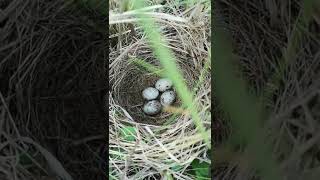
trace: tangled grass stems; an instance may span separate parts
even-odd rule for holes
[[[0,179],[50,179],[57,175],[64,179],[72,177],[76,179],[97,179],[105,176],[105,170],[101,167],[104,163],[101,146],[104,142],[104,135],[99,140],[90,138],[105,132],[104,122],[103,103],[99,104],[103,93],[99,91],[105,88],[105,83],[104,58],[106,56],[104,35],[106,29],[100,29],[104,21],[105,16],[96,11],[94,4],[85,7],[78,1],[59,0],[55,1],[45,0],[13,0],[0,2],[0,24],[1,28],[0,47],[0,100],[0,133],[1,138],[0,149],[1,158],[0,169]]]
[[[224,22],[223,27],[232,34],[232,40],[235,46],[234,52],[238,58],[228,57],[241,67],[241,73],[249,83],[250,93],[257,94],[260,99],[261,95],[266,100],[258,102],[264,110],[266,116],[255,120],[264,130],[259,132],[267,137],[258,138],[267,145],[253,147],[251,142],[234,142],[236,146],[224,146],[224,139],[218,139],[221,144],[221,153],[214,154],[215,162],[215,176],[219,179],[267,179],[268,175],[266,176],[270,163],[266,163],[263,159],[272,156],[280,172],[281,179],[292,179],[296,178],[307,179],[318,179],[314,176],[320,164],[309,164],[317,159],[315,155],[319,152],[315,140],[319,140],[319,133],[315,130],[320,128],[317,124],[319,117],[319,47],[319,28],[312,28],[319,25],[319,4],[309,5],[314,0],[300,1],[293,1],[289,4],[283,1],[276,3],[269,7],[265,6],[268,0],[259,1],[249,0],[247,4],[255,4],[255,7],[251,7],[246,4],[234,3],[234,1],[226,0],[218,9],[222,18],[227,17]],[[251,126],[241,119],[232,118],[230,122],[228,117],[222,117],[223,125],[232,124],[228,135],[240,137],[243,133],[233,134],[241,128],[248,131]],[[266,9],[269,14],[257,15],[256,12]],[[265,146],[270,146],[267,155],[263,153]],[[215,71],[219,69],[215,64],[219,59],[214,58]],[[254,158],[251,151],[256,151]],[[256,166],[259,161],[264,163]],[[275,20],[271,23],[269,17]],[[250,164],[243,164],[249,160]],[[243,107],[246,104],[240,101]],[[251,109],[248,113],[255,112]],[[236,89],[232,85],[230,89]],[[238,127],[242,125],[247,127]]]
[[[139,23],[143,28],[147,38],[155,54],[158,58],[163,66],[167,78],[171,79],[173,83],[176,88],[178,94],[181,99],[183,104],[190,112],[193,120],[208,147],[211,148],[210,134],[209,135],[201,121],[201,119],[197,111],[195,104],[194,104],[192,95],[189,91],[183,80],[182,74],[181,73],[177,66],[175,57],[172,54],[169,49],[165,46],[166,42],[164,42],[162,37],[158,30],[159,29],[156,25],[153,19],[147,15],[138,10],[144,7],[144,2],[141,0],[135,0],[133,7],[138,11],[137,15],[140,19]]]
[[[135,58],[131,60],[132,63],[136,63],[135,64],[144,68],[151,73],[154,74],[161,76],[164,76],[164,69],[159,68],[141,59]]]
[[[109,64],[109,79],[112,89],[109,93],[109,121],[110,169],[109,173],[118,179],[128,178],[135,179],[151,178],[155,179],[168,178],[190,180],[200,176],[193,173],[191,169],[196,169],[200,171],[197,167],[193,168],[193,162],[198,159],[205,162],[207,169],[210,162],[208,155],[208,148],[203,139],[189,115],[184,114],[189,110],[180,106],[180,97],[176,108],[169,109],[177,112],[162,112],[159,119],[163,123],[154,123],[152,116],[145,118],[140,110],[140,102],[136,103],[136,100],[140,101],[140,91],[147,86],[153,86],[154,80],[166,76],[166,72],[159,61],[154,55],[153,51],[148,42],[142,27],[135,23],[110,24],[111,33],[108,37],[114,40],[110,47]],[[173,19],[165,21],[158,17],[154,17],[168,43],[166,47],[171,49],[177,58],[177,62],[183,73],[185,83],[192,89],[198,80],[208,56],[209,38],[209,29],[207,10],[202,4],[186,8],[186,5],[177,7],[173,5],[174,0],[170,0],[160,9],[155,9],[155,11],[187,19],[187,22],[179,23]],[[209,114],[211,108],[210,99],[210,74],[203,73],[204,80],[195,94],[194,100],[199,106],[199,113],[205,126],[210,127]],[[136,11],[129,8],[118,8],[125,6],[118,1],[110,1],[112,11],[116,14],[122,14],[126,11]],[[158,2],[151,0],[147,2],[148,6],[155,6]],[[136,18],[137,22],[142,21],[137,16],[129,17]],[[131,31],[136,31],[135,36],[131,35]]]
[[[140,14],[144,16],[161,17],[160,18],[165,20],[169,20],[173,22],[186,22],[186,20],[182,18],[173,16],[168,14],[155,12],[148,12],[155,9],[161,8],[164,7],[160,5],[156,5],[154,6],[150,6],[141,8],[137,10],[131,10],[116,14],[117,13],[110,12],[109,19],[109,24],[113,24],[128,23],[137,22],[141,20],[140,18],[135,18],[133,17],[139,14]]]
[[[278,68],[274,74],[271,77],[268,83],[267,82],[267,87],[260,98],[262,100],[261,105],[264,106],[267,104],[268,100],[270,100],[272,95],[275,93],[280,86],[281,81],[284,74],[287,68],[290,64],[297,56],[297,48],[303,37],[303,29],[308,26],[311,20],[312,16],[313,15],[309,12],[312,12],[312,7],[315,5],[316,1],[314,0],[304,0],[303,3],[302,8],[294,24],[291,35],[290,35],[286,49],[284,50],[282,58],[280,60]]]
[[[217,91],[218,97],[221,101],[226,112],[230,114],[230,117],[235,129],[239,131],[232,137],[236,139],[236,143],[248,145],[248,152],[254,156],[252,162],[255,167],[261,172],[261,177],[264,179],[268,179],[281,180],[280,175],[278,171],[279,170],[276,162],[272,157],[271,152],[268,145],[263,143],[261,141],[266,135],[261,133],[261,128],[258,123],[261,116],[255,104],[254,98],[247,94],[244,81],[237,78],[232,74],[232,66],[230,62],[232,51],[231,45],[226,35],[220,27],[216,27],[214,35],[214,40],[220,46],[214,46],[214,64],[216,68],[215,74]]]

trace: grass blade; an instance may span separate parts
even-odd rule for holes
[[[165,39],[161,35],[158,28],[155,23],[153,19],[145,14],[142,14],[139,10],[139,14],[138,12],[136,16],[142,20],[138,22],[143,28],[147,38],[156,56],[160,61],[162,65],[165,70],[165,74],[167,78],[171,79],[173,83],[177,90],[177,92],[181,99],[183,104],[190,112],[193,120],[197,128],[201,134],[205,142],[209,148],[211,147],[210,136],[203,125],[200,117],[195,106],[191,92],[188,89],[185,83],[184,84],[184,79],[181,72],[178,67],[176,63],[176,59],[172,53],[166,46],[166,44],[163,39]],[[134,3],[134,8],[138,10],[138,9],[143,8],[144,1],[140,0],[136,0]]]

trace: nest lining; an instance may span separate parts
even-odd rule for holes
[[[173,115],[163,111],[157,115],[153,116],[146,115],[142,110],[143,105],[146,101],[142,98],[142,92],[145,88],[150,87],[154,87],[156,81],[162,77],[159,76],[141,69],[136,65],[132,63],[126,63],[118,75],[121,79],[116,82],[112,84],[114,94],[113,94],[115,102],[126,110],[134,120],[134,121],[139,122],[146,124],[160,125],[164,123],[168,119]],[[178,64],[182,73],[184,74],[185,81],[189,89],[193,87],[193,83],[196,80],[197,74],[193,74],[196,72],[191,64],[180,59]],[[157,63],[155,58],[144,58],[149,63],[159,67],[159,64]],[[181,102],[178,96],[172,106],[177,107],[181,106]],[[172,90],[176,91],[175,86]],[[127,60],[122,62],[128,62]]]

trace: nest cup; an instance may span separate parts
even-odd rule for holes
[[[148,71],[130,60],[137,59],[142,60],[161,69],[160,61],[154,56],[155,52],[145,38],[144,32],[137,28],[136,35],[129,33],[123,33],[123,29],[128,24],[116,24],[108,28],[117,30],[120,32],[112,34],[109,49],[109,83],[110,87],[108,99],[109,103],[109,175],[117,179],[163,179],[167,178],[165,174],[170,173],[174,179],[195,179],[188,169],[193,161],[198,158],[210,162],[208,155],[208,149],[192,118],[186,113],[178,113],[163,112],[155,116],[146,115],[143,111],[143,106],[145,102],[141,92],[148,87],[154,87],[157,80],[161,77]],[[201,120],[206,127],[210,127],[211,97],[211,74],[203,71],[208,63],[208,59],[210,43],[210,19],[207,13],[208,8],[204,8],[202,13],[192,13],[195,11],[186,11],[185,17],[194,17],[187,23],[175,21],[175,17],[182,15],[180,11],[164,12],[168,15],[172,14],[172,18],[167,20],[155,16],[162,35],[175,58],[177,66],[181,73],[185,83],[191,92],[196,85],[198,90],[194,92],[194,101],[197,105]],[[178,93],[173,106],[180,108],[182,103]],[[178,88],[173,85],[173,89],[177,92]],[[201,76],[202,82],[198,83]]]
[[[151,72],[148,72],[147,70],[140,66],[128,60],[123,61],[124,64],[117,66],[121,69],[117,72],[119,72],[117,76],[122,77],[112,84],[114,94],[114,99],[117,104],[126,110],[135,122],[146,124],[161,125],[173,115],[169,112],[165,112],[163,108],[159,114],[151,116],[144,113],[142,109],[143,109],[143,105],[147,102],[142,96],[142,92],[145,88],[150,87],[155,87],[156,81],[163,77]],[[186,83],[189,88],[193,86],[192,82],[195,82],[193,66],[182,59],[180,59],[178,64],[179,68],[183,74]],[[160,67],[158,60],[153,57],[148,57],[148,55],[141,56],[136,56],[137,58],[142,59],[151,64],[157,67]],[[177,94],[175,101],[171,106],[178,107],[182,104]],[[176,92],[174,85],[172,89]],[[160,94],[157,99],[158,101],[160,98]],[[149,55],[152,56],[152,54]]]
[[[149,72],[140,66],[130,61],[131,57],[142,59],[151,64],[157,67],[161,67],[158,60],[154,57],[150,49],[146,48],[146,45],[142,44],[135,49],[132,49],[127,55],[117,59],[121,55],[114,53],[113,59],[109,73],[111,89],[109,96],[109,157],[113,163],[110,164],[112,175],[120,179],[124,173],[131,179],[162,179],[163,175],[164,169],[158,167],[165,167],[169,168],[180,167],[171,171],[177,176],[182,175],[188,179],[194,178],[184,170],[189,166],[187,162],[192,162],[198,155],[208,160],[207,149],[202,138],[195,126],[192,120],[188,115],[180,114],[173,117],[172,113],[163,111],[159,114],[155,116],[149,116],[144,113],[142,109],[145,101],[142,96],[142,92],[145,88],[150,86],[154,87],[157,80],[162,77]],[[200,72],[202,68],[195,67],[191,57],[174,52],[177,60],[177,64],[189,89],[192,90],[199,78]],[[123,135],[124,130],[129,128],[134,128],[133,136],[129,138]],[[210,102],[201,103],[202,111],[210,111]],[[179,107],[182,103],[178,95],[175,102],[172,106]],[[201,88],[210,90],[210,83],[202,83]],[[203,118],[202,121],[210,125],[210,119]],[[197,93],[195,98],[200,98]],[[160,143],[163,147],[159,148]],[[129,116],[133,119],[128,118]]]

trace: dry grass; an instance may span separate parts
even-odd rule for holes
[[[109,50],[109,82],[112,88],[109,94],[109,162],[110,171],[108,176],[118,179],[128,178],[135,179],[153,178],[158,179],[171,176],[177,179],[194,179],[188,168],[193,159],[199,159],[210,162],[207,152],[207,148],[201,136],[187,113],[173,116],[167,111],[155,118],[146,117],[141,111],[142,102],[141,97],[141,90],[147,86],[153,84],[159,76],[142,69],[130,61],[133,58],[141,59],[161,69],[159,62],[155,57],[144,36],[139,26],[130,23],[140,20],[126,14],[135,14],[131,12],[122,13],[116,1],[110,1],[110,8],[114,14],[111,19],[113,23],[109,25],[111,44]],[[191,90],[196,84],[208,57],[208,50],[210,46],[210,20],[206,8],[199,3],[188,9],[178,8],[173,5],[174,1],[167,1],[165,7],[159,8],[155,11],[148,11],[150,15],[164,14],[166,16],[154,16],[165,38],[178,61],[179,67],[183,73],[185,81]],[[210,127],[211,91],[210,74],[205,74],[203,82],[195,93],[195,97],[203,122],[207,128]],[[134,141],[129,141],[119,134],[128,126],[135,127]],[[160,4],[150,1],[150,6]],[[178,102],[175,106],[180,106]]]
[[[105,162],[102,154],[104,146],[104,135],[106,127],[101,125],[105,123],[102,100],[105,78],[105,40],[101,25],[104,18],[80,8],[71,1],[22,0],[0,1],[0,4],[0,111],[0,179],[45,179],[63,177],[67,179],[92,179],[105,179],[105,173],[102,166]]]
[[[218,9],[220,14],[226,22],[226,26],[233,36],[235,50],[237,57],[240,61],[237,61],[250,85],[251,92],[259,96],[264,94],[265,88],[275,84],[267,84],[272,81],[268,78],[275,72],[279,70],[279,64],[282,64],[284,49],[288,48],[289,41],[292,35],[293,29],[297,28],[300,34],[299,40],[297,44],[297,50],[290,59],[280,80],[280,86],[276,88],[271,97],[267,99],[265,109],[269,112],[267,120],[263,127],[268,130],[268,142],[273,145],[273,155],[278,161],[280,166],[280,170],[284,179],[318,179],[320,163],[319,156],[319,124],[320,98],[319,89],[320,75],[319,44],[320,40],[319,33],[318,11],[320,6],[313,6],[313,8],[318,10],[311,13],[312,20],[307,27],[299,26],[295,24],[298,15],[301,11],[302,1],[239,1],[235,2],[226,0],[221,3]],[[217,161],[215,172],[216,179],[260,179],[254,168],[245,163],[251,158],[246,149],[230,149],[220,146],[214,156]],[[228,124],[228,120],[224,119],[219,121],[223,124]]]

